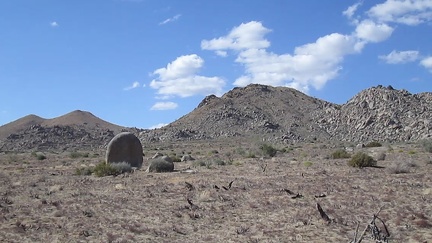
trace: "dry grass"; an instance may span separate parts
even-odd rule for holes
[[[347,160],[322,159],[334,149],[322,149],[317,144],[303,144],[272,159],[249,159],[237,154],[230,154],[233,164],[195,167],[196,173],[180,173],[181,169],[191,167],[193,162],[175,163],[176,173],[148,174],[142,170],[114,177],[74,176],[76,168],[83,166],[94,166],[103,156],[103,152],[99,151],[100,157],[70,158],[68,153],[56,154],[47,152],[45,160],[38,160],[29,154],[0,154],[0,242],[214,242],[345,242],[352,241],[358,221],[362,230],[378,208],[383,206],[380,216],[386,223],[390,231],[392,242],[425,241],[432,238],[432,183],[431,178],[432,166],[428,164],[419,164],[411,169],[410,173],[394,174],[388,169],[372,168],[352,168],[347,165]],[[192,156],[203,160],[216,147],[222,160],[228,160],[222,156],[243,144],[234,142],[230,144],[194,143],[177,145],[159,150],[166,154],[173,151],[181,155],[181,150],[192,151]],[[400,160],[407,160],[409,155],[401,155],[396,144],[393,152],[388,152],[386,160],[377,162],[379,166],[388,168]],[[322,220],[316,208],[317,201],[333,222],[329,224]],[[424,162],[429,154],[418,152],[416,159]],[[147,158],[153,154],[146,147]],[[310,165],[306,167],[304,161],[311,161]],[[266,163],[266,170],[262,169],[262,163]]]

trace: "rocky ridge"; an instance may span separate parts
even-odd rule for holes
[[[137,134],[142,143],[213,139],[238,137],[289,143],[332,140],[357,142],[380,141],[412,141],[432,138],[432,92],[412,94],[405,90],[398,90],[391,87],[378,86],[363,90],[343,105],[339,105],[311,97],[291,88],[252,84],[242,88],[235,88],[220,97],[212,95],[206,97],[194,110],[168,125],[159,129],[148,130],[121,127],[101,120],[89,112],[75,111],[54,119],[44,119],[34,115],[27,116],[0,127],[0,151],[45,150],[71,150],[104,148],[117,133],[127,131]]]
[[[29,115],[7,124],[0,127],[0,151],[18,151],[33,150],[37,151],[56,150],[71,150],[104,148],[115,135],[122,131],[138,131],[138,129],[126,128],[107,122],[95,116],[89,112],[77,110],[56,118],[50,119],[45,119],[35,115]]]
[[[412,94],[405,90],[397,90],[390,86],[384,87],[380,85],[362,91],[343,105],[338,105],[308,96],[294,89],[283,87],[275,87],[253,84],[243,88],[235,88],[219,98],[213,95],[208,96],[190,113],[161,129],[141,132],[140,137],[143,142],[178,140],[207,139],[226,137],[254,136],[271,141],[283,141],[291,143],[295,142],[320,140],[324,141],[329,139],[342,141],[363,142],[375,140],[380,141],[406,141],[432,138],[432,92]]]

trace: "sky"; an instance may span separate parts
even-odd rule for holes
[[[391,85],[397,89],[405,89],[412,93],[432,92],[432,0],[365,0],[361,1],[341,0],[318,1],[314,0],[186,0],[182,1],[174,0],[0,0],[0,126],[30,114],[34,114],[49,119],[77,110],[88,111],[109,122],[128,127],[155,128],[171,123],[195,109],[204,97],[211,94],[220,96],[232,89],[253,83],[291,87],[314,97],[342,105],[362,90],[379,85]]]

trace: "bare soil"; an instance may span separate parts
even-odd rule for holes
[[[253,145],[234,141],[226,141],[218,143],[207,142],[155,145],[145,147],[146,159],[159,152],[178,156],[183,153],[189,153],[198,160],[175,163],[176,173],[146,173],[144,168],[129,174],[102,177],[75,175],[76,168],[95,165],[104,159],[104,151],[89,151],[88,157],[71,158],[71,152],[45,152],[46,160],[39,160],[34,153],[5,153],[0,155],[0,242],[349,242],[353,239],[358,224],[360,234],[380,208],[379,218],[383,220],[389,231],[391,242],[432,242],[432,154],[424,152],[418,144],[395,144],[362,150],[371,154],[386,153],[386,159],[377,163],[379,167],[359,169],[347,166],[348,159],[328,159],[328,155],[336,149],[323,144],[302,144],[287,147],[286,152],[280,152],[273,158],[249,158],[242,153]],[[316,207],[318,202],[332,222],[322,219]],[[374,242],[367,231],[363,242]]]

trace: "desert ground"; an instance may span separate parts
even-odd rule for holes
[[[376,226],[384,233],[383,221],[390,234],[388,242],[432,242],[432,153],[425,151],[420,143],[384,144],[380,147],[356,148],[355,144],[305,143],[290,145],[274,144],[278,151],[275,157],[265,157],[258,149],[258,142],[227,140],[157,144],[143,144],[145,156],[143,168],[130,173],[113,176],[77,175],[77,168],[90,168],[104,160],[105,150],[89,151],[8,152],[0,154],[0,242],[351,242],[356,232],[360,235],[379,210]],[[184,154],[190,154],[196,160],[175,163],[175,173],[145,173],[145,164],[156,152],[179,157]],[[381,156],[377,167],[356,168],[346,165],[350,159],[334,159],[329,156],[334,150],[344,147],[352,154],[360,150],[375,157]],[[372,233],[367,230],[362,242],[375,242],[371,237]],[[324,220],[317,209],[318,202],[330,220]]]

